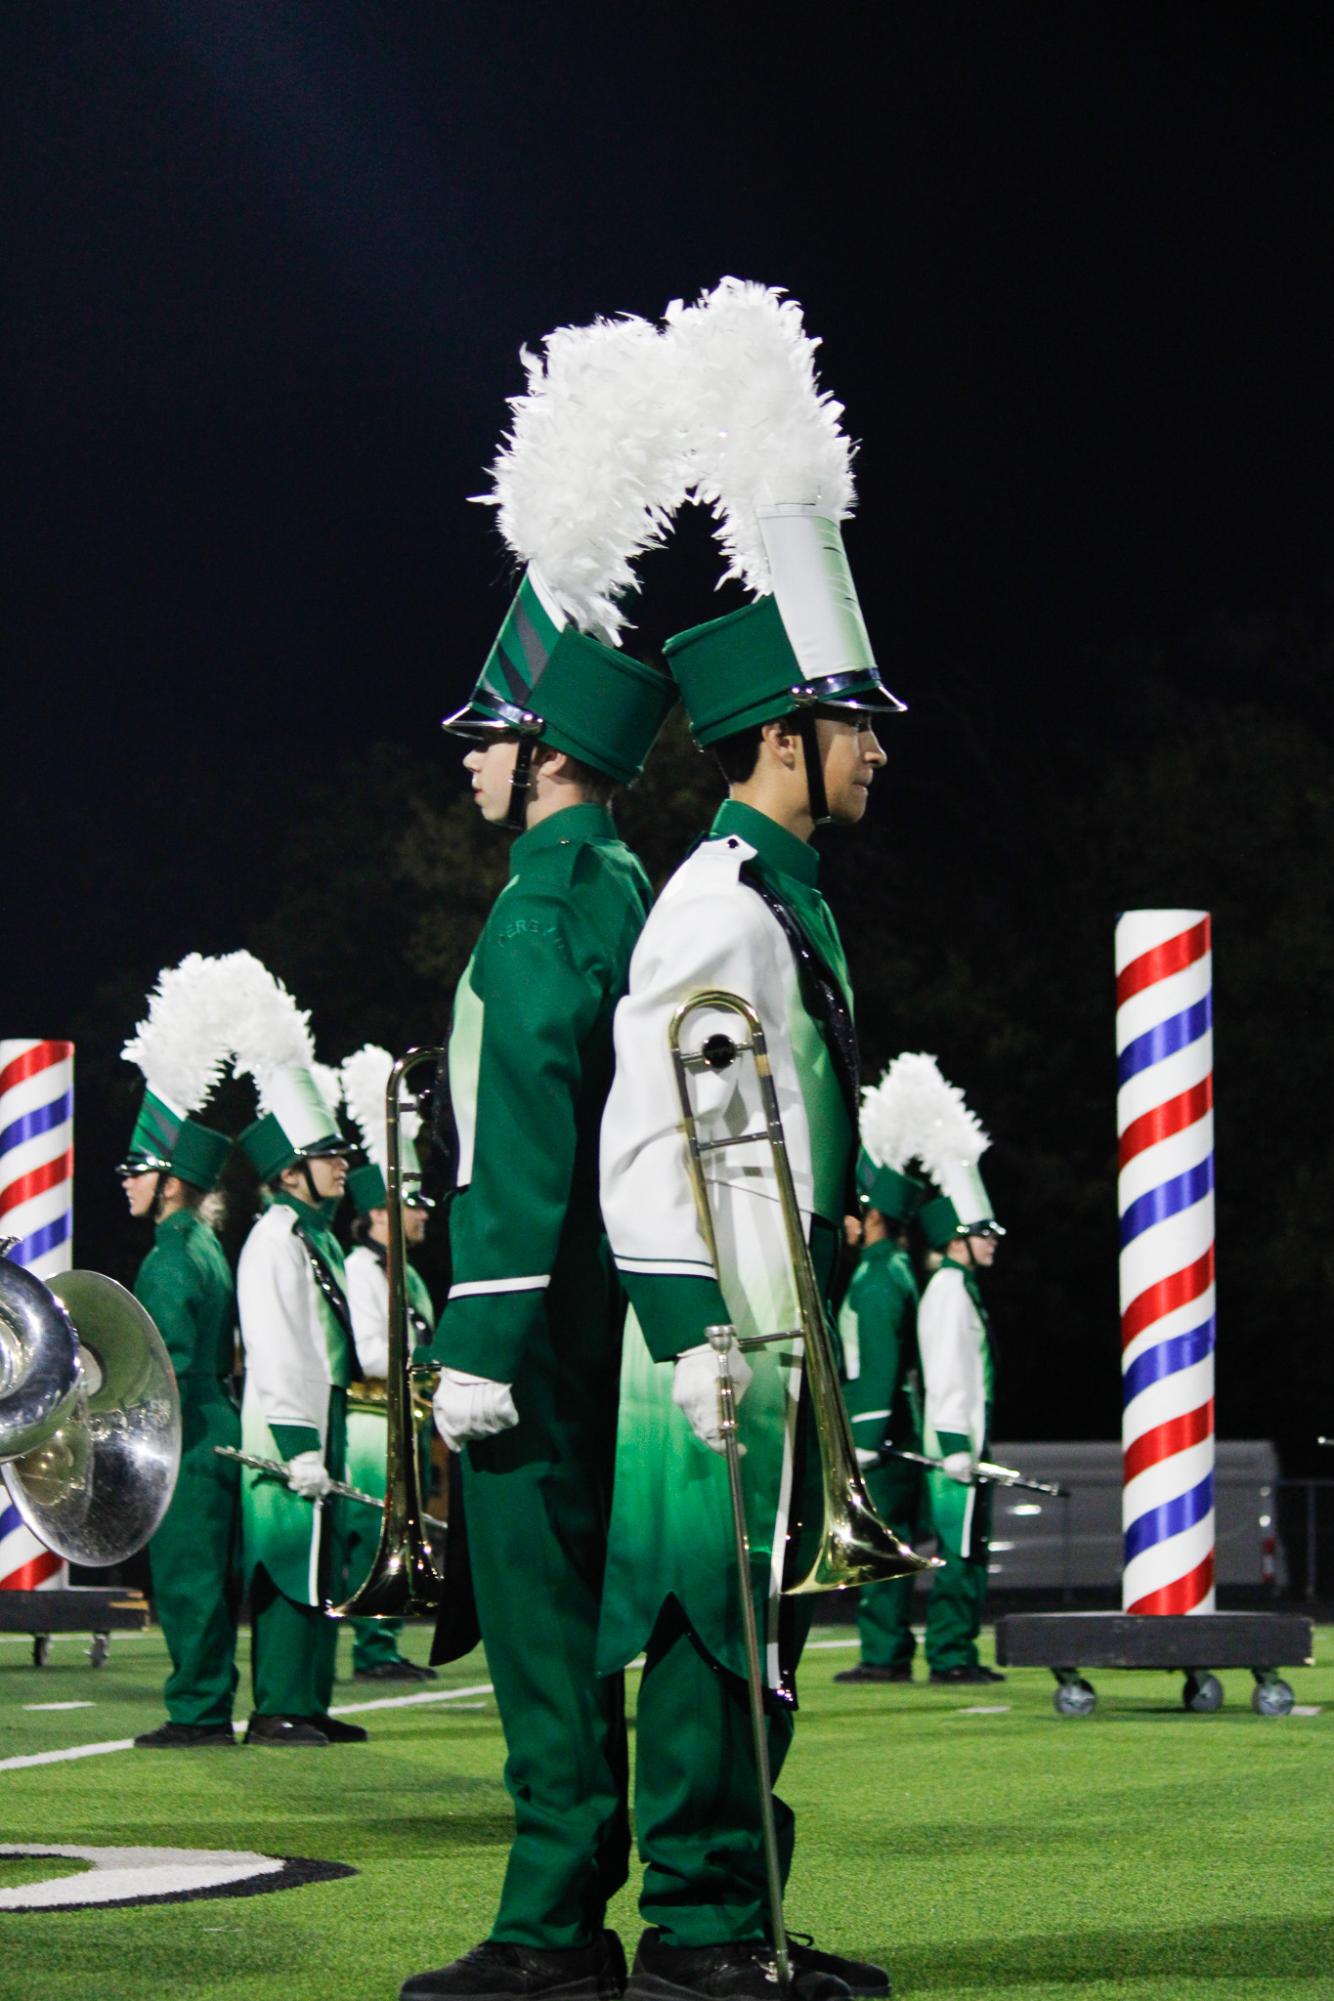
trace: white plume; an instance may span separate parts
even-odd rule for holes
[[[388,1050],[373,1044],[367,1044],[345,1060],[341,1072],[342,1089],[349,1115],[359,1131],[368,1157],[383,1173],[387,1172],[386,1094],[393,1058]],[[416,1140],[421,1124],[421,1114],[405,1103],[400,1106],[400,1131],[407,1138]]]
[[[626,620],[618,599],[636,585],[632,560],[662,541],[672,513],[684,497],[687,481],[679,401],[673,391],[675,355],[658,329],[641,318],[628,316],[555,330],[544,341],[544,354],[521,351],[529,387],[511,400],[512,426],[491,469],[495,490],[478,499],[497,508],[500,530],[512,553],[535,570],[564,613],[579,627],[617,645]]]
[[[967,1106],[961,1091],[942,1076],[935,1057],[924,1053],[903,1053],[891,1063],[879,1089],[891,1103],[895,1143],[906,1149],[903,1159],[919,1159],[933,1180],[940,1184],[959,1162],[975,1165],[990,1144],[989,1136]],[[868,1137],[868,1150],[874,1150]]]
[[[245,962],[235,966],[237,1012],[231,1023],[231,1043],[237,1069],[255,1079],[261,1111],[269,1113],[268,1084],[275,1072],[294,1064],[311,1070],[315,1059],[308,1012],[302,1011],[282,983],[252,955],[241,953],[231,955],[234,962]]]
[[[227,1032],[219,1023],[217,961],[194,953],[182,960],[178,966],[162,971],[150,996],[147,1018],[138,1023],[135,1035],[122,1047],[121,1056],[140,1067],[149,1089],[180,1113],[191,1114],[203,1105],[223,1075],[229,1051]]]
[[[690,477],[694,498],[714,512],[717,538],[728,561],[723,580],[736,576],[755,596],[772,590],[770,570],[756,509],[791,503],[815,506],[840,522],[853,512],[856,496],[852,470],[853,444],[841,429],[842,406],[819,388],[815,368],[817,341],[805,332],[801,306],[778,289],[727,276],[690,308],[675,302],[667,310],[668,341],[677,356],[678,397],[690,417]]]
[[[309,1066],[310,1072],[323,1099],[330,1112],[336,1116],[344,1095],[341,1073],[337,1067],[313,1059]]]

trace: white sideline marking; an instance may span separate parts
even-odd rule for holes
[[[1007,1713],[1013,1708],[1009,1702],[991,1705],[977,1705],[961,1708],[954,1713],[965,1716],[986,1716]]]
[[[75,1710],[95,1706],[91,1701],[79,1700],[44,1703],[30,1703],[23,1705],[26,1711],[62,1711]]]
[[[455,1690],[435,1691],[333,1707],[329,1713],[339,1715],[366,1710],[376,1710],[454,1701],[460,1698],[491,1694],[492,1684],[477,1684]],[[133,1747],[133,1738],[83,1745],[0,1760],[0,1771],[33,1767],[122,1751]]]
[[[1294,1716],[1307,1717],[1318,1716],[1322,1711],[1322,1705],[1294,1705],[1289,1713]]]

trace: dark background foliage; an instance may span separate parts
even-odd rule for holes
[[[482,913],[505,874],[504,844],[475,822],[436,720],[467,691],[503,610],[509,574],[477,492],[520,377],[517,349],[554,325],[624,308],[652,315],[730,270],[789,287],[803,302],[860,450],[861,507],[847,540],[886,678],[910,703],[862,834],[822,836],[827,883],[855,972],[867,1075],[903,1046],[934,1049],[995,1136],[987,1178],[1011,1232],[991,1287],[1005,1351],[1001,1431],[1111,1437],[1118,1428],[1111,924],[1121,908],[1209,907],[1216,939],[1221,1430],[1277,1437],[1294,1472],[1334,1421],[1331,1297],[1331,527],[1331,43],[1324,16],[1238,6],[850,5],[812,20],[770,8],[440,5],[153,0],[119,10],[17,3],[0,22],[8,415],[1,459],[8,941],[0,1029],[78,1040],[78,1257],[127,1278],[143,1248],[108,1173],[130,1127],[136,1078],[117,1056],[157,969],[190,950],[255,949],[312,1011],[322,1055],[437,1038]],[[717,796],[710,766],[674,728],[620,819],[658,878],[685,848]],[[672,549],[645,563],[640,647],[727,605],[703,523],[685,519]],[[217,1114],[239,1126],[251,1108],[233,1089]],[[233,1235],[252,1194],[236,1169]]]

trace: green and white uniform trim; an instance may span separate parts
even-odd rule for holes
[[[924,1450],[937,1459],[967,1450],[976,1459],[986,1456],[994,1396],[994,1359],[988,1320],[975,1274],[947,1257],[926,1284],[918,1311],[918,1337],[924,1388]],[[934,1472],[930,1477],[931,1506],[937,1534],[949,1552],[966,1558],[973,1556],[981,1525],[977,1520],[977,1490]]]
[[[666,1029],[676,1006],[708,988],[739,993],[756,1007],[764,1024],[799,1207],[822,1262],[839,1226],[854,1134],[831,1054],[804,1003],[792,949],[782,927],[740,872],[752,866],[794,914],[850,1001],[842,944],[819,890],[816,851],[752,808],[728,800],[705,841],[677,871],[653,910],[632,962],[630,992],[616,1014],[617,1070],[603,1125],[601,1199],[614,1254],[633,1309],[626,1331],[615,1498],[600,1644],[603,1671],[622,1666],[645,1644],[667,1599],[676,1597],[698,1639],[728,1670],[744,1675],[725,1463],[697,1440],[672,1400],[671,1358],[702,1343],[707,1325],[730,1320],[742,1337],[796,1327],[798,1319],[768,1147],[759,1145],[710,1154],[708,1171],[722,1271],[715,1275],[695,1211]],[[794,1503],[803,1370],[800,1339],[750,1354],[754,1375],[739,1412],[753,1572],[768,1678],[775,1689],[787,1683],[779,1595]],[[752,1066],[744,1062],[691,1079],[701,1138],[756,1130],[761,1115]],[[735,1035],[736,1017],[700,1013],[686,1031],[685,1046],[694,1048],[716,1030]]]
[[[352,1378],[352,1342],[316,1283],[298,1222],[341,1289],[346,1286],[343,1254],[324,1211],[285,1194],[274,1199],[250,1231],[238,1265],[237,1296],[247,1369],[242,1407],[243,1444],[248,1452],[286,1461],[307,1450],[325,1451],[329,1443],[331,1400]],[[284,1595],[298,1604],[317,1606],[321,1603],[321,1536],[325,1510],[312,1506],[276,1479],[246,1469],[242,1486],[245,1572],[248,1579],[261,1564]]]

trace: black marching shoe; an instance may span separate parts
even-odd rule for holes
[[[624,2001],[783,2001],[775,1956],[768,1942],[731,1943],[699,1948],[670,1948],[661,1943],[661,1933],[655,1927],[642,1935]],[[804,1964],[800,1946],[790,1954],[792,1977],[789,1992],[794,2001],[847,2001],[853,1990],[820,1962],[836,1963],[832,1957],[807,1949]]]
[[[913,1680],[911,1667],[907,1665],[894,1666],[878,1665],[865,1662],[859,1662],[854,1666],[835,1674],[833,1678],[836,1683],[909,1683]]]
[[[286,1715],[265,1715],[256,1713],[251,1716],[245,1733],[244,1742],[268,1747],[285,1746],[327,1746],[330,1739],[314,1720],[306,1717]]]
[[[854,1996],[888,1997],[893,1990],[888,1970],[872,1962],[863,1962],[817,1949],[810,1934],[788,1932],[789,1956],[795,1978],[804,1972],[817,1972],[827,1974],[842,1982]]]
[[[322,1734],[328,1743],[358,1743],[367,1741],[368,1733],[365,1727],[345,1722],[328,1714],[319,1714],[302,1719]]]
[[[399,2001],[538,2001],[618,2001],[626,1981],[625,1956],[617,1933],[605,1930],[597,1942],[585,1948],[539,1949],[487,1940],[447,1965],[409,1978],[402,1984]]]
[[[155,1729],[136,1736],[134,1742],[136,1748],[163,1749],[199,1748],[223,1746],[236,1748],[237,1742],[231,1725],[187,1725],[168,1721]]]
[[[416,1682],[434,1680],[438,1678],[436,1670],[426,1666],[421,1666],[401,1656],[363,1668],[354,1669],[353,1679],[358,1682],[392,1680]]]
[[[967,1685],[1003,1683],[1006,1679],[1005,1674],[978,1663],[941,1670],[932,1669],[929,1678],[932,1685]]]

